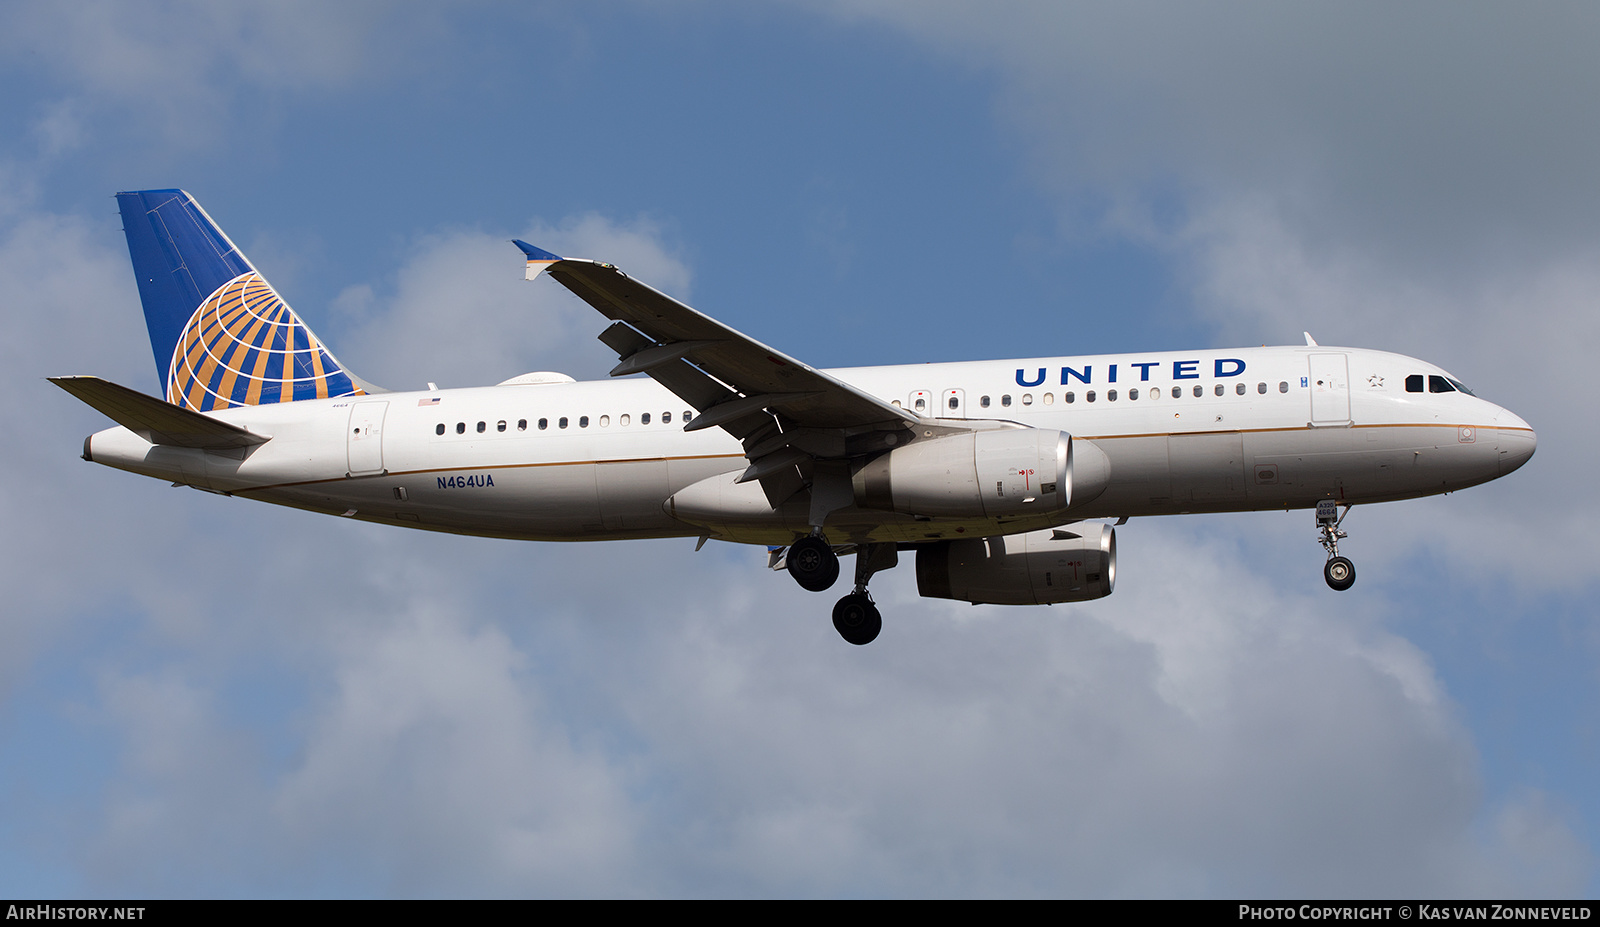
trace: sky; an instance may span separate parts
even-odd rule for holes
[[[1592,4],[773,2],[85,3],[0,6],[0,368],[10,400],[0,407],[0,577],[0,894],[17,897],[1542,897],[1600,893],[1600,535],[1586,523],[1599,447],[1588,375],[1600,333],[1600,10]],[[186,490],[79,461],[82,437],[110,423],[43,379],[85,373],[160,392],[112,193],[176,185],[190,191],[350,369],[387,388],[482,385],[538,369],[600,379],[612,364],[598,315],[549,280],[527,285],[512,238],[607,262],[817,367],[1298,343],[1371,347],[1427,358],[1534,425],[1539,453],[1509,478],[1448,496],[1355,509],[1345,525],[1359,580],[1347,594],[1326,589],[1310,511],[1135,519],[1120,529],[1118,590],[1095,603],[1014,609],[921,599],[906,568],[873,579],[886,627],[871,647],[844,645],[826,618],[832,602],[767,571],[762,549],[672,540],[557,545],[411,533]]]

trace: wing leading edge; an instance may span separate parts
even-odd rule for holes
[[[720,426],[743,443],[750,464],[740,481],[758,480],[774,506],[796,492],[810,477],[803,470],[818,460],[862,457],[906,442],[930,422],[769,347],[632,278],[611,265],[588,260],[562,258],[521,241],[515,242],[528,257],[527,279],[546,273],[614,322],[599,339],[618,353],[620,363],[610,372],[613,377],[645,372],[698,411],[685,430]]]

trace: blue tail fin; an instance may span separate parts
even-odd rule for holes
[[[368,386],[345,370],[189,194],[179,189],[120,192],[117,197],[159,374],[167,401],[197,411],[364,393]]]

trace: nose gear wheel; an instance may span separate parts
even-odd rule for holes
[[[1329,555],[1324,570],[1325,582],[1336,591],[1347,591],[1355,582],[1355,569],[1352,562],[1338,553],[1338,541],[1349,536],[1340,527],[1352,508],[1346,503],[1343,514],[1337,514],[1337,503],[1333,500],[1323,500],[1317,505],[1316,520],[1320,535],[1319,541]]]
[[[1355,580],[1355,568],[1350,560],[1340,555],[1327,560],[1324,571],[1327,584],[1336,591],[1343,591],[1350,588]]]

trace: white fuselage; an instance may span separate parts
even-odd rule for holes
[[[1039,521],[930,518],[851,508],[829,516],[830,541],[915,541],[1012,533],[1087,518],[1308,507],[1328,497],[1348,504],[1384,501],[1447,492],[1493,479],[1523,464],[1534,453],[1535,435],[1522,418],[1464,392],[1407,391],[1407,377],[1445,377],[1438,367],[1409,357],[1370,350],[1307,346],[854,368],[827,371],[847,383],[931,419],[992,419],[1063,431],[1102,450],[1110,462],[1110,484],[1099,495]],[[685,433],[686,404],[651,379],[627,379],[379,394],[226,409],[212,414],[272,439],[240,452],[153,445],[120,426],[94,434],[85,455],[96,462],[200,488],[378,522],[457,533],[526,539],[575,540],[710,535],[743,542],[785,544],[806,532],[806,507],[798,501],[760,517],[690,522],[674,517],[671,496],[694,484],[748,467],[741,445],[717,427]]]

